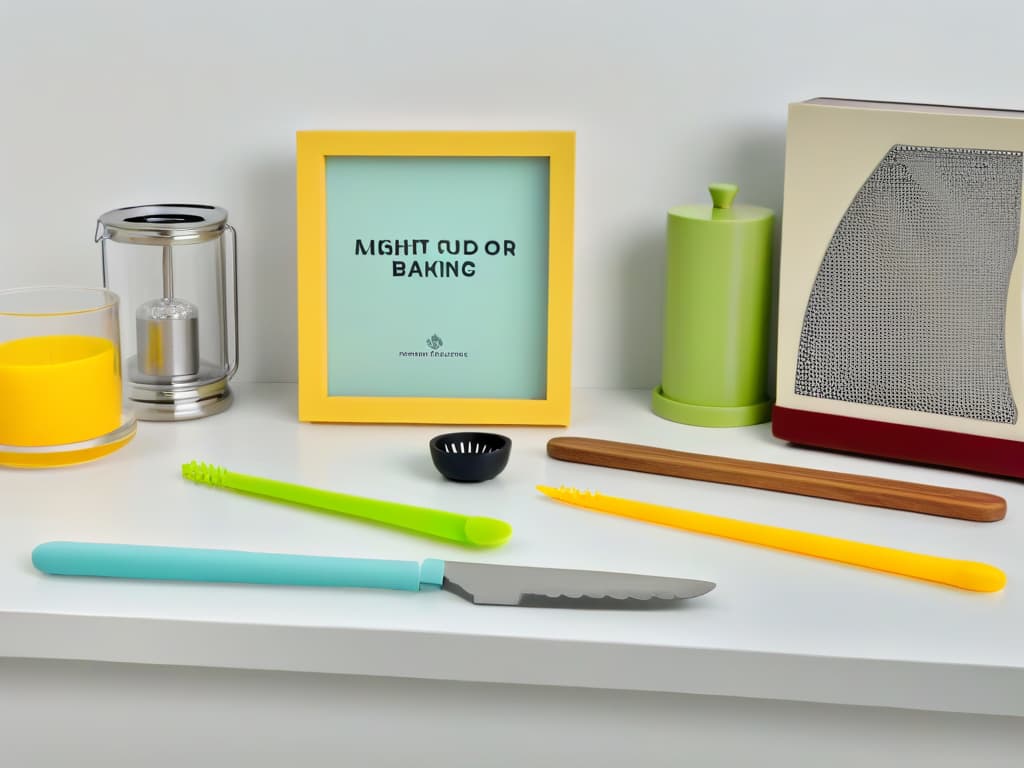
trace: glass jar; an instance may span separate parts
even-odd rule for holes
[[[215,206],[191,204],[159,204],[116,209],[103,214],[97,222],[96,241],[100,243],[104,285],[122,296],[121,323],[127,328],[124,361],[127,394],[141,420],[178,420],[198,418],[221,412],[229,406],[233,397],[228,384],[238,365],[237,242],[235,229],[227,223],[228,211]]]

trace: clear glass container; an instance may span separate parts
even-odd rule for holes
[[[20,467],[51,467],[82,463],[112,452],[128,442],[136,432],[135,416],[124,407],[119,327],[119,303],[117,295],[106,289],[55,286],[0,290],[0,465]]]
[[[227,223],[228,211],[214,206],[190,204],[163,204],[127,207],[110,211],[99,217],[95,238],[101,245],[104,285],[121,295],[121,324],[125,327],[124,364],[127,394],[141,420],[179,420],[203,417],[225,410],[233,399],[228,383],[238,367],[237,252],[235,230]]]

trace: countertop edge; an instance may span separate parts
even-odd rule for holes
[[[8,612],[0,613],[0,657],[126,663],[443,680],[477,683],[550,686],[723,696],[1024,717],[1024,668],[757,652],[729,649],[646,646],[607,642],[562,640],[340,627],[279,626],[242,623]]]

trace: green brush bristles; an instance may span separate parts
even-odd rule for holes
[[[194,461],[182,465],[182,476],[186,479],[195,482],[217,487],[223,486],[227,472],[225,468],[215,465]]]

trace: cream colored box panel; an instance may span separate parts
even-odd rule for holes
[[[990,110],[818,99],[789,106],[780,282],[777,405],[787,408],[1024,441],[1020,398],[1024,390],[1024,357],[1022,353],[1020,172],[1024,141],[1024,113]],[[847,318],[832,318],[839,328],[856,329],[857,338],[819,336],[816,350],[817,376],[808,377],[809,335],[801,338],[815,281],[831,245],[830,261],[814,294],[812,320],[820,323],[822,306],[834,307]],[[891,236],[892,266],[867,253],[865,269],[836,270],[836,254],[858,259],[857,249]],[[821,339],[835,341],[838,356],[846,346],[856,347],[862,369],[853,370],[854,381],[843,381],[842,365],[830,366],[824,376],[820,364],[830,351]],[[888,167],[910,171],[895,186],[914,193],[916,209],[894,196],[891,204],[896,217],[874,215],[887,204],[883,175]],[[822,285],[852,279],[871,280],[875,286],[861,299],[836,306],[836,296],[857,296],[857,291],[831,291],[831,305],[822,303]],[[848,209],[863,219],[853,247],[836,248],[849,226]],[[942,171],[936,192],[920,188],[934,167]],[[888,393],[881,391],[889,369],[894,369]],[[930,259],[928,240],[941,245]],[[964,268],[952,272],[960,256]]]

